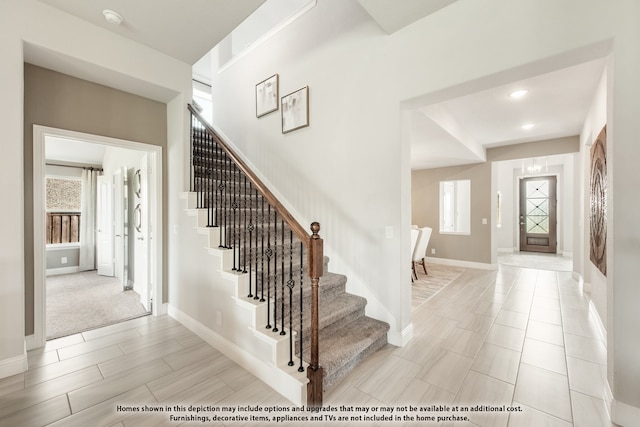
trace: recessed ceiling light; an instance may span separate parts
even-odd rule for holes
[[[116,12],[108,9],[104,9],[106,10],[103,10],[103,14],[108,23],[115,25],[120,25],[123,21],[123,17]]]
[[[512,92],[508,95],[513,99],[518,99],[523,97],[528,94],[528,90],[524,89],[520,89]]]
[[[527,123],[523,125],[520,127],[524,130],[528,130],[532,129],[535,125],[532,123]]]

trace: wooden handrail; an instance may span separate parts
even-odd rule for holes
[[[299,240],[309,249],[311,236],[305,229],[291,214],[269,189],[246,164],[228,145],[207,122],[191,104],[188,104],[188,109],[201,123],[231,159],[265,198],[270,205],[274,208]]]

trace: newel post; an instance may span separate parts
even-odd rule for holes
[[[318,313],[319,283],[320,278],[323,274],[323,242],[318,233],[320,229],[320,224],[314,221],[311,225],[312,235],[310,241],[310,247],[308,253],[308,269],[311,280],[312,303],[311,312],[311,351],[310,364],[307,370],[307,376],[309,380],[307,387],[307,406],[314,407],[322,406],[323,394],[323,370],[319,363],[319,317]]]

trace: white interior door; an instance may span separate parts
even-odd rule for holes
[[[135,250],[134,289],[140,296],[141,302],[147,311],[151,311],[151,288],[149,269],[150,230],[149,223],[150,218],[149,211],[149,172],[147,155],[145,153],[140,162],[139,172],[137,172],[133,183],[135,195],[133,204],[134,206],[134,216],[133,220],[135,240]]]
[[[113,203],[114,231],[114,276],[119,279],[124,289],[127,284],[125,270],[125,258],[126,254],[125,245],[126,244],[125,233],[126,196],[125,187],[126,167],[122,167],[114,172],[113,177],[113,192],[114,196]]]
[[[97,256],[97,271],[99,275],[108,276],[114,276],[113,230],[112,190],[111,177],[102,175],[97,177],[97,219],[96,217],[97,234],[96,238],[97,242],[96,246]]]

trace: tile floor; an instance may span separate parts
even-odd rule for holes
[[[341,383],[325,393],[325,405],[400,406],[413,405],[518,406],[522,412],[471,412],[471,423],[412,423],[416,425],[471,426],[610,426],[602,397],[606,368],[606,349],[588,309],[588,302],[569,273],[502,266],[497,271],[467,270],[434,297],[413,312],[414,338],[403,348],[387,346],[369,358]],[[48,342],[45,348],[29,352],[29,370],[25,373],[0,380],[0,426],[145,426],[180,425],[158,416],[114,412],[117,402],[129,405],[191,403],[205,402],[214,405],[252,404],[288,406],[286,400],[171,318],[165,317],[146,317]],[[358,425],[413,425],[407,422]],[[326,425],[354,425],[349,422],[334,422]]]

